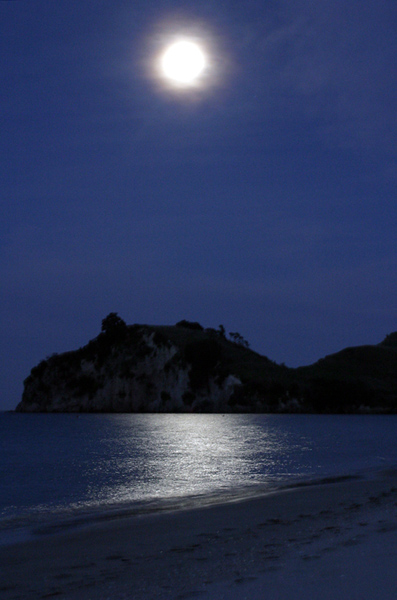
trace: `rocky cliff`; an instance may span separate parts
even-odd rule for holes
[[[233,371],[225,356],[234,344],[214,331],[184,327],[177,327],[121,326],[119,321],[118,327],[107,329],[84,347],[75,351],[51,356],[32,369],[31,373],[25,381],[22,400],[15,410],[27,412],[43,411],[48,412],[158,412],[225,411],[236,387],[241,386],[241,380]],[[237,352],[255,354],[240,346]]]
[[[196,323],[181,322],[175,326],[128,326],[113,312],[103,321],[102,332],[85,346],[75,351],[51,356],[32,369],[24,384],[23,398],[15,410],[23,412],[397,412],[397,334],[392,334],[380,345],[349,348],[321,360],[309,367],[290,369],[250,350],[240,334],[231,334],[232,340],[226,338],[224,330],[205,329]]]

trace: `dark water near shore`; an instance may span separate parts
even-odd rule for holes
[[[64,526],[112,515],[221,501],[257,493],[297,481],[351,475],[397,466],[397,416],[269,415],[72,415],[0,413],[0,542],[32,531],[45,533]]]

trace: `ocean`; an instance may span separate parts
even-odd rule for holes
[[[369,476],[375,471],[397,467],[397,416],[369,415],[320,415],[106,414],[38,414],[0,413],[0,543],[8,543],[31,536],[49,534],[68,527],[79,527],[94,521],[150,511],[175,510],[218,502],[231,501],[287,486],[351,476]]]

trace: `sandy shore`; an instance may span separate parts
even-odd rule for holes
[[[389,472],[370,480],[348,480],[337,483],[301,487],[258,498],[175,513],[166,513],[115,519],[83,529],[37,539],[0,548],[0,599],[5,600],[52,598],[58,597],[72,600],[171,599],[205,598],[217,600],[249,599],[284,600],[314,599],[385,600],[397,599],[397,473]]]

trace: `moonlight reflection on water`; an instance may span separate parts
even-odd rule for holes
[[[291,451],[293,443],[289,435],[271,424],[267,427],[253,416],[231,415],[224,417],[220,415],[134,415],[129,419],[126,415],[121,419],[114,418],[113,424],[115,429],[112,444],[112,454],[107,460],[105,470],[120,475],[119,484],[92,488],[92,494],[116,502],[154,497],[168,497],[210,493],[257,483],[271,483],[293,471],[296,458]],[[301,440],[299,459],[309,450],[309,442]]]
[[[5,520],[29,514],[45,514],[74,511],[100,512],[105,509],[129,510],[142,503],[154,507],[169,503],[186,506],[196,497],[199,503],[237,497],[297,480],[352,474],[397,466],[397,447],[395,443],[397,428],[397,416],[339,415],[124,414],[103,415],[85,414],[78,416],[70,414],[4,414],[0,415],[0,474],[0,525]]]

